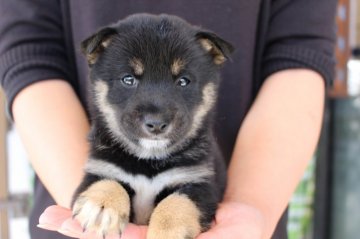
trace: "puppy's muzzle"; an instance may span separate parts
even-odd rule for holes
[[[157,135],[166,133],[169,127],[170,123],[171,122],[168,122],[162,117],[158,115],[146,115],[144,118],[143,126],[143,130],[147,133],[153,135]]]
[[[171,127],[171,119],[168,118],[170,117],[165,117],[164,115],[158,114],[146,114],[144,117],[142,125],[142,130],[147,134],[151,136],[157,136],[165,134],[169,132]]]

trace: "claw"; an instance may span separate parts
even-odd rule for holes
[[[75,218],[79,213],[80,212],[77,212],[72,215],[72,219],[74,220]]]
[[[99,212],[98,213],[98,214],[95,220],[96,223],[99,224],[101,223],[102,215],[103,217],[104,207],[102,206]]]
[[[86,222],[83,226],[83,233],[85,233],[87,229],[88,225],[88,222]]]
[[[77,209],[77,210],[73,212],[72,217],[72,219],[75,219],[76,216],[79,215],[79,214],[81,210],[81,208]]]

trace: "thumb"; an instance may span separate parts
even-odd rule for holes
[[[71,218],[72,214],[71,210],[55,205],[47,207],[44,212],[40,215],[38,227],[49,230],[58,230],[66,219]]]

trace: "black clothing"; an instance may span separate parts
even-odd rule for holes
[[[332,81],[334,65],[333,49],[335,35],[334,18],[337,0],[243,0],[239,1],[229,0],[195,0],[190,2],[183,0],[172,1],[164,0],[153,1],[135,0],[109,1],[83,0],[70,1],[66,0],[57,1],[41,0],[0,0],[0,79],[7,96],[9,112],[11,116],[11,105],[17,93],[29,84],[42,80],[59,78],[68,81],[74,88],[84,106],[88,109],[87,95],[88,71],[86,62],[79,49],[80,42],[100,27],[116,21],[130,14],[140,12],[176,14],[191,23],[211,30],[234,45],[236,50],[232,57],[232,62],[225,64],[222,75],[223,79],[217,108],[216,135],[225,157],[230,158],[239,127],[261,84],[265,78],[276,71],[292,68],[309,68],[319,72],[328,83]],[[37,218],[49,197],[41,184],[37,184],[35,205],[31,230],[33,238],[51,238],[44,235],[48,234],[53,238],[64,238],[42,230],[35,229]],[[285,235],[284,226],[278,231]],[[282,235],[273,238],[286,238]]]

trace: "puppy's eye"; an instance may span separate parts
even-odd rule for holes
[[[190,84],[191,81],[187,78],[186,77],[182,77],[180,78],[176,81],[176,83],[177,85],[183,87],[188,86],[186,85]]]
[[[134,76],[130,75],[125,75],[127,76],[124,76],[121,80],[124,85],[129,86],[135,86],[137,81],[136,80]]]

